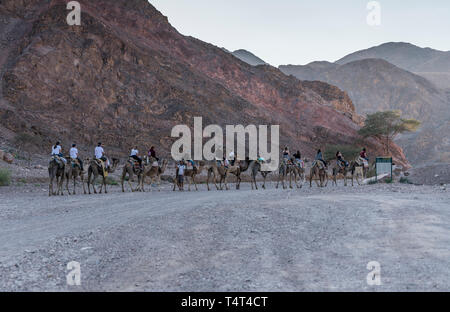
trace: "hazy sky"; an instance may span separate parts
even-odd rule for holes
[[[244,49],[248,50],[274,66],[282,64],[304,64],[318,60],[334,61],[352,52],[391,41],[409,42],[422,47],[429,47],[446,51],[450,50],[450,0],[379,0],[381,8],[381,26],[368,26],[366,19],[370,12],[367,8],[368,0],[219,0],[149,0],[155,7],[169,18],[169,22],[182,34],[189,35],[229,50]]]

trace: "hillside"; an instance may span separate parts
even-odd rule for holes
[[[431,161],[441,161],[446,162],[450,161],[450,146],[445,137],[438,134],[448,130],[448,122],[450,118],[449,101],[446,93],[439,89],[427,79],[402,69],[382,59],[362,59],[341,65],[325,62],[316,62],[303,66],[288,65],[279,67],[285,74],[293,75],[299,79],[308,80],[320,80],[337,86],[348,93],[354,104],[357,112],[361,114],[371,113],[376,111],[397,109],[402,111],[404,117],[415,118],[423,122],[421,130],[414,134],[405,135],[398,141],[405,150],[407,158],[416,164]]]
[[[307,83],[285,75],[277,69],[267,65],[254,67],[238,60],[232,55],[212,45],[178,33],[161,13],[145,0],[82,1],[82,26],[67,26],[65,1],[9,0],[0,4],[1,19],[6,26],[1,28],[0,37],[2,56],[0,60],[1,87],[0,94],[0,130],[8,142],[18,133],[30,133],[41,139],[40,152],[46,154],[55,140],[60,139],[66,147],[75,140],[88,157],[96,141],[103,141],[107,149],[123,156],[131,146],[137,144],[143,149],[153,144],[167,154],[174,139],[169,137],[171,128],[178,124],[192,125],[194,116],[203,116],[203,124],[280,124],[281,143],[302,149],[305,154],[312,154],[316,148],[328,144],[349,144],[358,141],[359,118],[350,99],[345,92],[325,83]],[[373,139],[362,143],[372,150],[381,151],[381,144]],[[402,152],[398,147],[392,146],[398,163],[407,164]]]

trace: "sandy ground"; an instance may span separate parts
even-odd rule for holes
[[[20,184],[0,188],[0,291],[7,291],[308,291],[450,291],[450,195],[445,186],[419,186],[404,184],[383,184],[349,187],[342,187],[342,180],[338,187],[277,190],[270,181],[267,190],[252,191],[249,184],[244,184],[240,190],[206,192],[204,184],[199,192],[172,192],[170,185],[164,184],[161,192],[121,193],[119,186],[109,186],[110,194],[48,197],[46,185],[34,183]],[[72,260],[81,264],[81,286],[68,286],[66,282],[67,264]],[[381,266],[381,286],[369,286],[365,280],[369,271],[366,267],[369,261],[378,261]]]

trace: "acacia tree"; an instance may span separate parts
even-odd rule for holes
[[[18,150],[22,153],[27,155],[28,166],[31,166],[31,155],[32,155],[31,151],[33,148],[41,143],[40,139],[36,136],[31,135],[27,133],[20,133],[15,137],[15,143],[18,148]]]
[[[420,125],[420,122],[414,119],[402,119],[400,111],[395,110],[393,111],[383,111],[367,115],[364,126],[359,130],[359,134],[364,137],[374,137],[380,139],[384,146],[384,151],[387,155],[390,152],[389,147],[390,144],[398,134],[406,132],[413,132],[417,130]]]

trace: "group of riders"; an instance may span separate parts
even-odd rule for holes
[[[286,164],[296,165],[301,168],[305,167],[300,151],[298,150],[291,156],[288,146],[282,150],[282,161]],[[108,169],[110,162],[106,156],[103,145],[100,141],[94,149],[94,158],[104,169]],[[188,165],[195,167],[195,164],[193,160],[185,160],[183,159],[177,163],[177,178],[179,179],[178,183],[182,184],[184,172]],[[79,158],[77,146],[74,142],[69,151],[70,160],[73,165],[78,165],[83,172],[83,161]],[[234,166],[236,159],[234,152],[231,152],[228,157],[224,154],[223,159],[216,158],[218,165],[227,168],[231,165]],[[143,158],[139,156],[139,151],[136,145],[131,151],[129,155],[129,159],[134,162],[135,167],[142,169]],[[62,153],[62,148],[59,140],[52,148],[52,157],[55,157],[57,160],[67,164],[67,160]],[[349,167],[349,162],[345,160],[341,152],[336,150],[335,158],[336,156],[337,165],[342,169]],[[323,167],[327,168],[327,163],[323,157],[322,151],[319,148],[315,157],[315,162],[321,163]],[[367,156],[366,148],[363,148],[359,154],[359,158],[364,162],[364,165],[368,164],[369,159]],[[148,152],[149,159],[159,160],[156,155],[155,147],[151,146]],[[258,157],[257,161],[264,162],[264,158]]]
[[[110,160],[106,157],[102,142],[99,142],[94,150],[94,158],[106,171],[110,166]],[[72,165],[80,166],[81,171],[84,171],[84,167],[83,162],[79,156],[77,146],[74,142],[69,150],[69,154],[70,160]],[[63,154],[61,145],[59,141],[52,146],[52,150],[51,154],[52,158],[54,158],[59,162],[67,165],[67,160]],[[142,159],[139,155],[139,152],[136,145],[131,151],[129,157],[134,160],[140,166],[142,166]],[[155,146],[151,146],[148,152],[148,156],[158,161],[159,160],[156,156]]]

